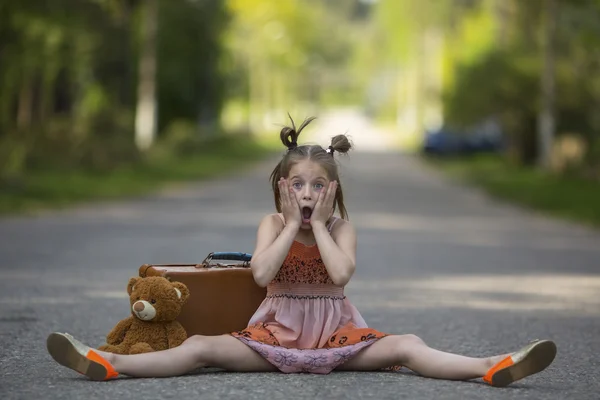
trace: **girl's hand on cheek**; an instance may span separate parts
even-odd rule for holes
[[[290,225],[299,228],[302,222],[300,208],[296,198],[295,194],[285,178],[281,178],[279,182],[280,202],[282,212],[286,225]]]
[[[313,225],[321,223],[325,225],[330,217],[333,215],[333,210],[337,188],[337,181],[331,181],[326,189],[320,192],[317,202],[313,211],[310,219],[311,225]]]

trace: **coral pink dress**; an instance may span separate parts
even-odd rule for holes
[[[295,241],[275,278],[267,285],[267,296],[252,317],[247,328],[231,334],[253,349],[284,373],[305,372],[327,374],[362,350],[387,334],[369,328],[358,311],[344,295],[344,288],[334,285],[324,265],[317,244],[309,246]],[[337,219],[334,219],[328,227],[329,233]],[[391,368],[396,370],[400,366]]]

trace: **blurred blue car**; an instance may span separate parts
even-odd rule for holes
[[[504,146],[504,141],[500,130],[496,127],[488,124],[468,131],[464,131],[452,130],[448,128],[443,128],[433,131],[427,131],[424,140],[422,150],[424,154],[431,155],[443,156],[454,155],[462,155],[499,152],[503,150]]]

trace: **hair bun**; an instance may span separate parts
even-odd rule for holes
[[[330,147],[326,151],[329,153],[333,154],[334,151],[345,154],[353,147],[349,140],[347,136],[342,134],[343,135],[337,135],[332,138]]]
[[[289,113],[288,115],[292,126],[290,127],[287,126],[283,128],[280,133],[280,138],[282,142],[288,149],[288,150],[292,150],[298,146],[297,142],[300,132],[311,122],[316,118],[312,117],[305,119],[297,130],[295,124]]]
[[[296,147],[297,147],[297,140],[298,134],[294,128],[286,127],[284,127],[281,131],[280,136],[282,143],[290,150]]]

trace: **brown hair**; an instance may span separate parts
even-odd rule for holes
[[[344,204],[342,187],[339,179],[338,166],[334,157],[335,153],[345,154],[351,149],[352,145],[345,135],[337,135],[332,138],[330,146],[326,149],[319,145],[298,145],[297,140],[300,133],[315,117],[308,118],[297,129],[291,117],[292,127],[285,127],[281,130],[280,135],[281,141],[289,149],[271,173],[270,180],[274,194],[274,198],[277,211],[281,213],[280,194],[278,184],[281,177],[287,177],[292,166],[302,160],[308,159],[319,164],[326,172],[329,180],[336,180],[338,184],[334,202],[334,210],[339,209],[340,214],[343,219],[348,219],[347,211]]]

